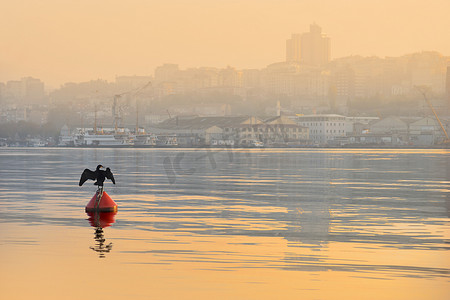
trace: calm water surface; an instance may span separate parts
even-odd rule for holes
[[[450,299],[449,271],[450,153],[446,150],[346,150],[320,149],[306,150],[272,149],[233,150],[165,149],[12,149],[0,148],[0,299],[184,299]],[[109,166],[115,175],[117,185],[107,182],[105,189],[120,207],[113,224],[97,234],[83,209],[96,190],[91,181],[79,188],[78,181],[83,168],[94,168],[99,163]]]

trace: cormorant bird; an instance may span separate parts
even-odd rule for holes
[[[88,169],[85,169],[82,174],[79,182],[79,186],[82,186],[88,179],[97,181],[93,184],[103,187],[104,180],[106,179],[110,179],[115,185],[115,180],[110,168],[106,168],[106,170],[101,170],[101,168],[105,168],[101,165],[98,165],[95,171],[92,171]]]

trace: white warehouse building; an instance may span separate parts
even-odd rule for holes
[[[316,144],[325,144],[335,140],[335,139],[340,138],[346,137],[347,132],[349,128],[347,125],[346,117],[341,115],[333,114],[322,114],[318,115],[309,115],[297,116],[296,118],[299,125],[309,128],[309,132],[310,140]]]

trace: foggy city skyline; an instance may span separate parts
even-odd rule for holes
[[[449,28],[450,22],[445,13],[450,10],[450,2],[446,1],[356,1],[277,1],[227,1],[226,3],[199,0],[190,2],[182,1],[128,1],[125,5],[117,1],[76,2],[44,1],[39,3],[4,1],[0,6],[3,15],[0,19],[1,26],[8,29],[0,32],[0,42],[5,50],[0,58],[0,83],[30,76],[41,79],[47,87],[57,88],[66,82],[79,82],[97,79],[112,81],[118,75],[152,75],[157,67],[167,63],[179,64],[180,69],[204,67],[225,68],[229,66],[239,69],[262,69],[273,63],[285,61],[286,41],[294,34],[301,34],[309,31],[309,26],[314,23],[321,27],[323,32],[331,41],[330,60],[353,55],[385,57],[396,57],[422,51],[437,51],[446,57],[450,52]]]
[[[0,289],[0,299],[80,300],[89,295],[95,299],[170,299],[225,300],[319,299],[450,300],[450,254],[450,0],[17,0],[0,0]],[[101,280],[90,278],[94,271]]]

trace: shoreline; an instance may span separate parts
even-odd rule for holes
[[[259,147],[243,147],[235,146],[231,147],[211,146],[150,146],[135,146],[131,145],[119,146],[52,146],[6,146],[0,147],[0,149],[28,148],[39,149],[50,149],[48,148],[57,149],[262,149],[260,150],[267,149],[399,149],[397,150],[406,149],[412,149],[410,150],[419,149],[450,149],[450,145],[412,146],[401,145],[397,146],[389,145],[363,145],[354,144],[350,145],[337,146],[335,145],[323,146],[313,146],[309,145],[301,146],[281,146]]]

